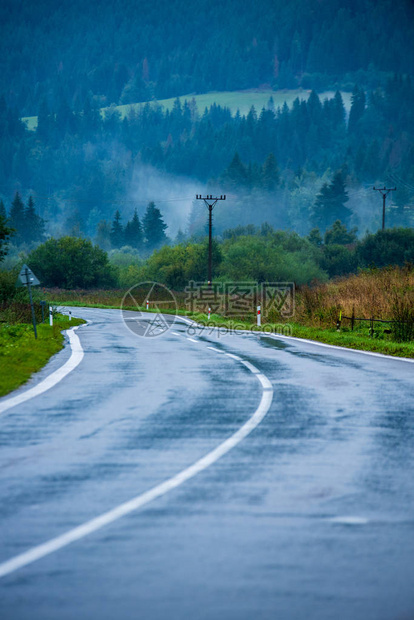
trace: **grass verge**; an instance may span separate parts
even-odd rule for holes
[[[37,341],[34,337],[32,325],[23,324],[9,325],[0,325],[0,396],[3,396],[14,390],[26,382],[32,374],[40,370],[49,361],[50,357],[63,348],[64,337],[61,331],[86,322],[80,319],[74,319],[70,322],[68,318],[60,315],[55,317],[53,326],[42,324],[37,326],[38,336]]]

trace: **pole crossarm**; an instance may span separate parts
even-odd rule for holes
[[[211,195],[202,196],[197,194],[196,196],[196,200],[203,200],[208,208],[209,212],[209,237],[208,260],[208,284],[211,285],[212,281],[212,212],[214,207],[218,201],[222,200],[226,200],[226,195],[220,195],[220,197],[216,196],[214,197]]]

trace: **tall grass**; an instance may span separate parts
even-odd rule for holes
[[[331,327],[335,324],[340,312],[345,316],[351,317],[353,313],[355,317],[359,318],[391,320],[401,320],[403,311],[405,318],[409,317],[414,310],[414,268],[411,264],[403,268],[397,267],[392,267],[381,269],[368,270],[321,285],[314,287],[303,287],[298,291],[296,301],[296,320],[301,323],[317,327]]]

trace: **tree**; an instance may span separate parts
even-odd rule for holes
[[[280,177],[279,172],[274,154],[270,153],[266,159],[263,165],[262,172],[262,186],[265,190],[270,191],[274,191],[280,182]]]
[[[162,217],[160,210],[156,207],[154,202],[150,202],[147,207],[143,220],[144,236],[145,234],[146,243],[149,249],[153,249],[158,247],[167,242],[167,237],[165,233],[167,226]]]
[[[361,119],[365,111],[366,99],[364,91],[357,85],[354,88],[351,99],[351,107],[348,124],[348,129],[350,133],[354,133],[356,131],[359,120]]]
[[[115,274],[109,263],[107,253],[98,247],[94,245],[88,240],[66,236],[59,239],[50,239],[39,246],[29,254],[27,262],[39,278],[43,285],[52,287],[73,288],[88,288],[101,286],[110,287],[116,284]]]
[[[143,241],[143,236],[142,227],[136,209],[135,209],[133,217],[130,222],[129,220],[125,227],[124,236],[125,244],[130,246],[136,249],[141,249]]]
[[[342,224],[340,220],[336,220],[333,224],[331,228],[326,231],[324,239],[325,245],[330,245],[334,244],[341,245],[348,245],[356,242],[357,236],[357,229],[356,227],[348,231],[346,226]]]
[[[118,209],[115,214],[111,229],[110,235],[111,247],[118,249],[124,245],[124,230],[121,223],[121,215]]]
[[[351,214],[351,210],[344,205],[349,200],[345,187],[345,183],[343,179],[341,171],[338,171],[330,184],[324,183],[316,199],[313,209],[312,219],[314,226],[318,227],[323,231],[337,220],[339,220],[346,225],[349,221]]]
[[[15,237],[16,244],[20,244],[24,241],[25,231],[25,209],[24,204],[18,192],[16,192],[15,196],[12,203],[9,216],[10,224],[16,232]]]
[[[397,265],[402,266],[407,263],[414,264],[414,229],[394,228],[395,229],[381,230],[374,234],[369,234],[363,239],[358,248],[358,254],[361,265],[369,267],[373,266],[378,267],[384,267],[390,265]]]
[[[236,152],[231,162],[227,168],[224,172],[222,176],[222,181],[227,183],[234,187],[242,185],[246,185],[248,180],[248,174],[246,168],[242,162],[238,153]]]
[[[41,241],[43,239],[45,231],[45,223],[43,219],[36,213],[35,208],[33,197],[29,195],[29,199],[25,211],[24,216],[25,220],[24,231],[24,239],[26,243],[29,243]]]
[[[316,246],[317,247],[321,247],[323,243],[323,239],[320,233],[320,229],[316,227],[311,230],[307,238],[311,244]]]
[[[5,209],[3,202],[4,201],[0,201],[0,262],[3,261],[8,251],[8,243],[10,238],[13,234],[14,230],[9,226],[7,221]]]
[[[111,241],[110,237],[111,231],[111,227],[107,220],[99,220],[97,227],[95,240],[97,245],[99,245],[102,249],[106,250],[110,250],[111,246]]]

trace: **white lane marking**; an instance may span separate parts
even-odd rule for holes
[[[172,334],[178,336],[183,335],[177,332],[171,332]]]
[[[76,326],[67,331],[72,352],[70,358],[58,369],[52,373],[37,385],[18,395],[10,398],[0,403],[0,413],[3,413],[11,408],[43,393],[53,387],[78,366],[82,360],[84,355],[84,351],[78,337],[74,332],[81,326]]]
[[[199,341],[194,339],[190,337],[186,337],[187,339],[188,340],[195,343],[198,343]]]
[[[242,359],[238,356],[230,353],[226,353],[226,356],[231,357],[231,358],[236,360],[238,361],[242,361]]]
[[[369,520],[367,518],[355,516],[336,516],[338,517],[328,518],[327,520],[333,523],[343,524],[348,525],[364,525],[369,523]]]
[[[241,363],[245,365],[252,373],[259,374],[260,372],[259,370],[254,367],[251,363],[245,360],[241,360]]]
[[[0,577],[5,576],[54,552],[92,533],[142,507],[181,485],[215,463],[235,447],[253,431],[263,420],[271,405],[273,397],[273,389],[269,381],[264,375],[255,373],[263,388],[261,400],[257,409],[248,421],[226,440],[193,464],[176,475],[146,492],[91,520],[73,529],[62,535],[52,539],[0,564]]]
[[[223,351],[211,346],[208,346],[207,348],[214,351],[222,354],[224,353]]]

